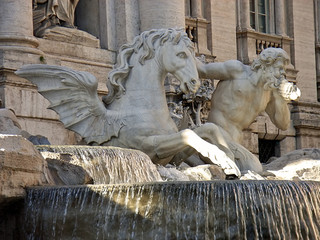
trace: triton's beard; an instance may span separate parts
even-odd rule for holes
[[[265,72],[264,76],[265,80],[264,89],[267,90],[278,89],[282,82],[287,81],[286,78],[286,76],[282,74],[279,78],[275,77],[272,71],[267,71],[269,72]]]
[[[278,78],[273,75],[272,72],[268,72],[270,73],[266,73],[265,78],[266,82],[264,85],[264,89],[273,91],[274,90],[278,91],[279,95],[286,101],[297,100],[301,97],[301,92],[299,88],[292,83],[287,81],[285,77],[285,75],[282,75]]]

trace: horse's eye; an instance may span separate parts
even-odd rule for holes
[[[187,54],[184,52],[180,52],[176,55],[180,58],[187,58]]]

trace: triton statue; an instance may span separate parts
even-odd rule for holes
[[[289,58],[287,54],[283,49],[277,48],[267,48],[256,58],[250,66],[245,65],[239,61],[235,60],[225,61],[227,62],[203,64],[199,61],[198,66],[200,77],[220,80],[213,94],[211,101],[211,110],[208,117],[208,121],[216,124],[222,127],[234,141],[241,142],[242,138],[242,131],[252,123],[260,113],[265,111],[275,125],[282,130],[286,130],[289,126],[290,120],[290,111],[287,103],[293,100],[298,100],[301,94],[300,90],[294,85],[286,80],[286,67],[289,62]]]

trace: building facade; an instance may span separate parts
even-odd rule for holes
[[[35,22],[38,16],[37,8],[40,3],[50,1],[14,0],[16,1],[0,0],[0,95],[2,106],[14,110],[23,129],[34,135],[45,135],[52,144],[77,144],[82,139],[72,132],[65,129],[56,113],[47,109],[48,103],[37,91],[36,87],[26,80],[17,76],[13,73],[23,65],[37,63],[58,65],[92,73],[99,81],[98,93],[104,96],[107,92],[106,83],[108,74],[116,60],[117,51],[122,44],[129,42],[143,31],[155,28],[164,28],[175,27],[184,28],[195,45],[198,56],[203,55],[209,61],[219,62],[233,59],[237,59],[248,65],[266,47],[280,47],[287,51],[291,60],[286,77],[301,89],[302,95],[299,101],[290,104],[292,119],[290,128],[284,132],[273,125],[266,115],[262,113],[246,131],[243,145],[264,160],[271,156],[278,156],[296,149],[305,148],[320,148],[320,0],[169,0],[91,0],[69,1],[75,8],[72,19],[76,28],[69,28],[63,25],[66,21],[61,19],[58,29],[37,33]],[[58,1],[57,9],[65,1]],[[48,18],[55,14],[51,13]]]

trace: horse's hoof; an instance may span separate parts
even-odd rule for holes
[[[235,180],[239,179],[239,177],[235,175],[226,175],[226,180]]]
[[[227,179],[235,179],[235,177],[238,178],[242,177],[241,176],[241,173],[239,169],[236,167],[232,168],[224,169],[223,168],[225,175],[226,173]],[[234,177],[232,177],[233,175]]]

